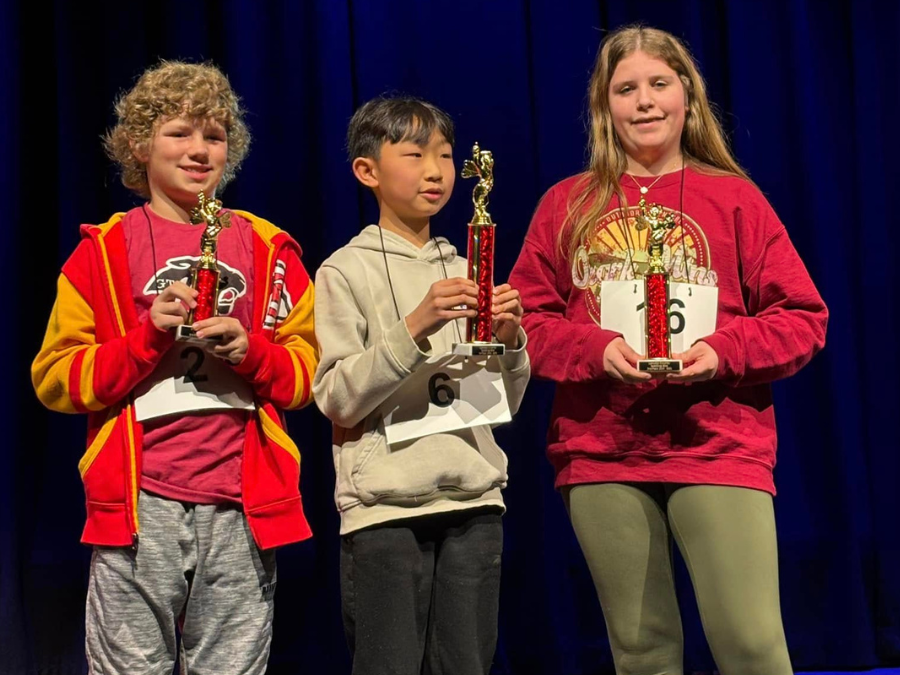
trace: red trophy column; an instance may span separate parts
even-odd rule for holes
[[[196,300],[197,304],[193,311],[192,318],[193,322],[199,321],[213,317],[217,314],[219,274],[218,270],[208,269],[196,269],[196,283],[195,287],[198,292]]]
[[[468,276],[478,284],[477,316],[467,323],[466,340],[470,342],[483,342],[490,343],[492,339],[492,308],[494,253],[494,225],[479,225],[469,224],[468,243]]]
[[[649,229],[648,237],[649,269],[644,278],[645,285],[647,358],[638,361],[638,371],[656,373],[680,372],[682,368],[682,361],[671,358],[671,343],[669,325],[669,281],[663,260],[663,245],[667,231],[674,228],[675,220],[673,214],[666,214],[661,206],[654,204],[648,207],[642,196],[640,204],[641,212],[637,226],[638,230]]]
[[[670,339],[668,321],[668,292],[666,275],[658,273],[647,273],[646,278],[646,314],[647,354],[649,359],[664,359],[670,356]]]

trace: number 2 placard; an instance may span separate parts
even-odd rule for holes
[[[134,389],[136,420],[141,421],[171,414],[213,409],[234,409],[254,410],[255,406],[252,389],[246,381],[216,357],[196,345],[177,343],[166,354],[151,375]]]
[[[669,323],[673,354],[686,351],[694,342],[715,332],[718,302],[718,291],[716,287],[674,282],[670,282]],[[603,281],[601,288],[601,327],[622,334],[627,344],[640,354],[646,354],[646,329],[645,291],[643,281]]]
[[[380,410],[383,416],[386,440],[391,444],[427,435],[483,425],[504,423],[512,420],[498,359],[494,357],[478,358],[447,354],[430,359],[416,370],[398,390],[381,405]]]

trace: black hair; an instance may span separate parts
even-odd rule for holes
[[[382,145],[386,142],[394,144],[403,141],[407,141],[422,145],[427,144],[434,132],[439,132],[452,147],[455,143],[454,126],[448,114],[433,104],[417,98],[408,96],[381,96],[366,103],[358,109],[350,120],[347,136],[347,145],[348,155],[351,162],[358,157],[378,159]]]

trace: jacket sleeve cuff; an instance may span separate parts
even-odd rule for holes
[[[408,330],[405,319],[402,319],[384,334],[385,343],[394,360],[407,372],[411,372],[419,365],[428,359],[430,355],[430,343],[426,340],[419,344],[414,341]],[[428,352],[422,350],[420,346],[428,346]]]
[[[131,335],[130,344],[131,351],[136,357],[145,362],[157,362],[174,343],[174,331],[167,330],[163,331],[158,329],[151,320],[147,319],[138,326]]]
[[[260,335],[254,334],[248,334],[248,349],[242,361],[238,364],[233,366],[233,370],[237,373],[249,379],[254,379],[263,367],[267,356],[270,345],[266,339]]]

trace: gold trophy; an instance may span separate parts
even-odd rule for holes
[[[676,226],[674,214],[665,214],[664,208],[657,204],[647,205],[643,194],[639,203],[640,212],[635,228],[639,230],[649,229],[648,238],[649,270],[644,276],[646,307],[646,318],[647,358],[638,361],[638,370],[642,372],[658,373],[681,372],[683,364],[681,360],[671,358],[671,338],[669,326],[669,279],[663,263],[663,245],[667,232]]]
[[[189,312],[187,323],[176,327],[176,339],[182,341],[205,342],[221,341],[221,337],[205,338],[198,338],[191,324],[218,315],[218,302],[220,287],[220,273],[217,262],[217,239],[223,228],[230,227],[230,213],[222,213],[222,202],[217,199],[209,199],[202,191],[198,196],[198,205],[190,211],[191,224],[207,224],[201,236],[201,256],[197,265],[191,269],[189,285],[198,292],[196,307]]]
[[[453,344],[453,353],[470,356],[504,355],[505,347],[502,343],[493,342],[492,316],[495,225],[486,209],[489,199],[489,194],[494,184],[493,173],[494,161],[491,151],[482,150],[477,142],[473,146],[472,157],[464,162],[461,174],[462,178],[479,177],[473,192],[474,216],[468,227],[468,277],[478,284],[477,315],[467,320],[465,342]]]

